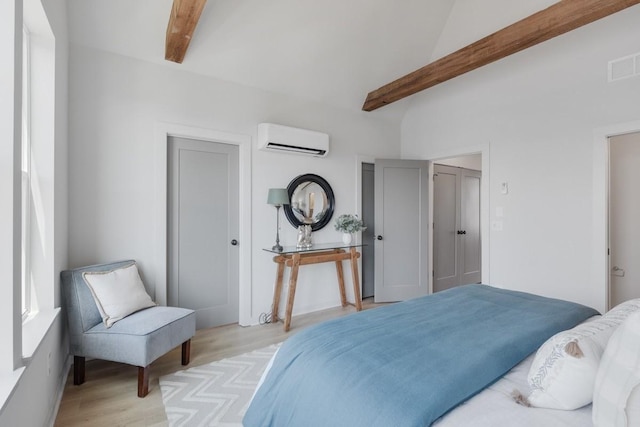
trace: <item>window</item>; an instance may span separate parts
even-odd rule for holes
[[[30,256],[30,240],[31,180],[30,176],[31,168],[31,143],[30,136],[31,112],[30,97],[31,93],[30,88],[30,46],[29,31],[23,26],[23,56],[22,79],[22,151],[21,155],[22,159],[21,163],[22,183],[22,199],[21,216],[22,220],[21,245],[22,272],[21,276],[22,282],[22,314],[24,320],[29,316],[31,309]]]

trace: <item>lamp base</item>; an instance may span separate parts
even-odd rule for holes
[[[281,244],[280,246],[279,231],[279,211],[281,206],[279,205],[275,205],[276,209],[277,222],[276,233],[276,240],[275,244],[272,248],[273,251],[282,252],[283,248]]]

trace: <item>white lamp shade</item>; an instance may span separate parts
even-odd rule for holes
[[[290,203],[288,194],[287,189],[281,188],[269,188],[267,203],[276,206],[287,205]]]

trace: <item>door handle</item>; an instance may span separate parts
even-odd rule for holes
[[[235,239],[234,239],[230,241],[231,245],[236,246],[238,245],[238,241]]]
[[[619,277],[624,277],[625,275],[625,270],[617,266],[614,266],[612,269],[612,275]]]
[[[466,234],[466,230],[458,230],[457,233],[459,235],[464,235]]]
[[[379,239],[380,241],[384,239],[383,238],[381,235],[379,235],[376,237],[378,241]]]

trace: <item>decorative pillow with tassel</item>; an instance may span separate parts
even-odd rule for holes
[[[527,399],[519,393],[520,399],[526,399],[521,403],[536,407],[569,410],[576,409],[591,403],[596,376],[602,355],[609,339],[617,327],[632,313],[640,309],[640,299],[636,299],[618,305],[603,316],[594,318],[577,326],[570,330],[561,332],[553,336],[538,349],[527,378],[532,391]]]

